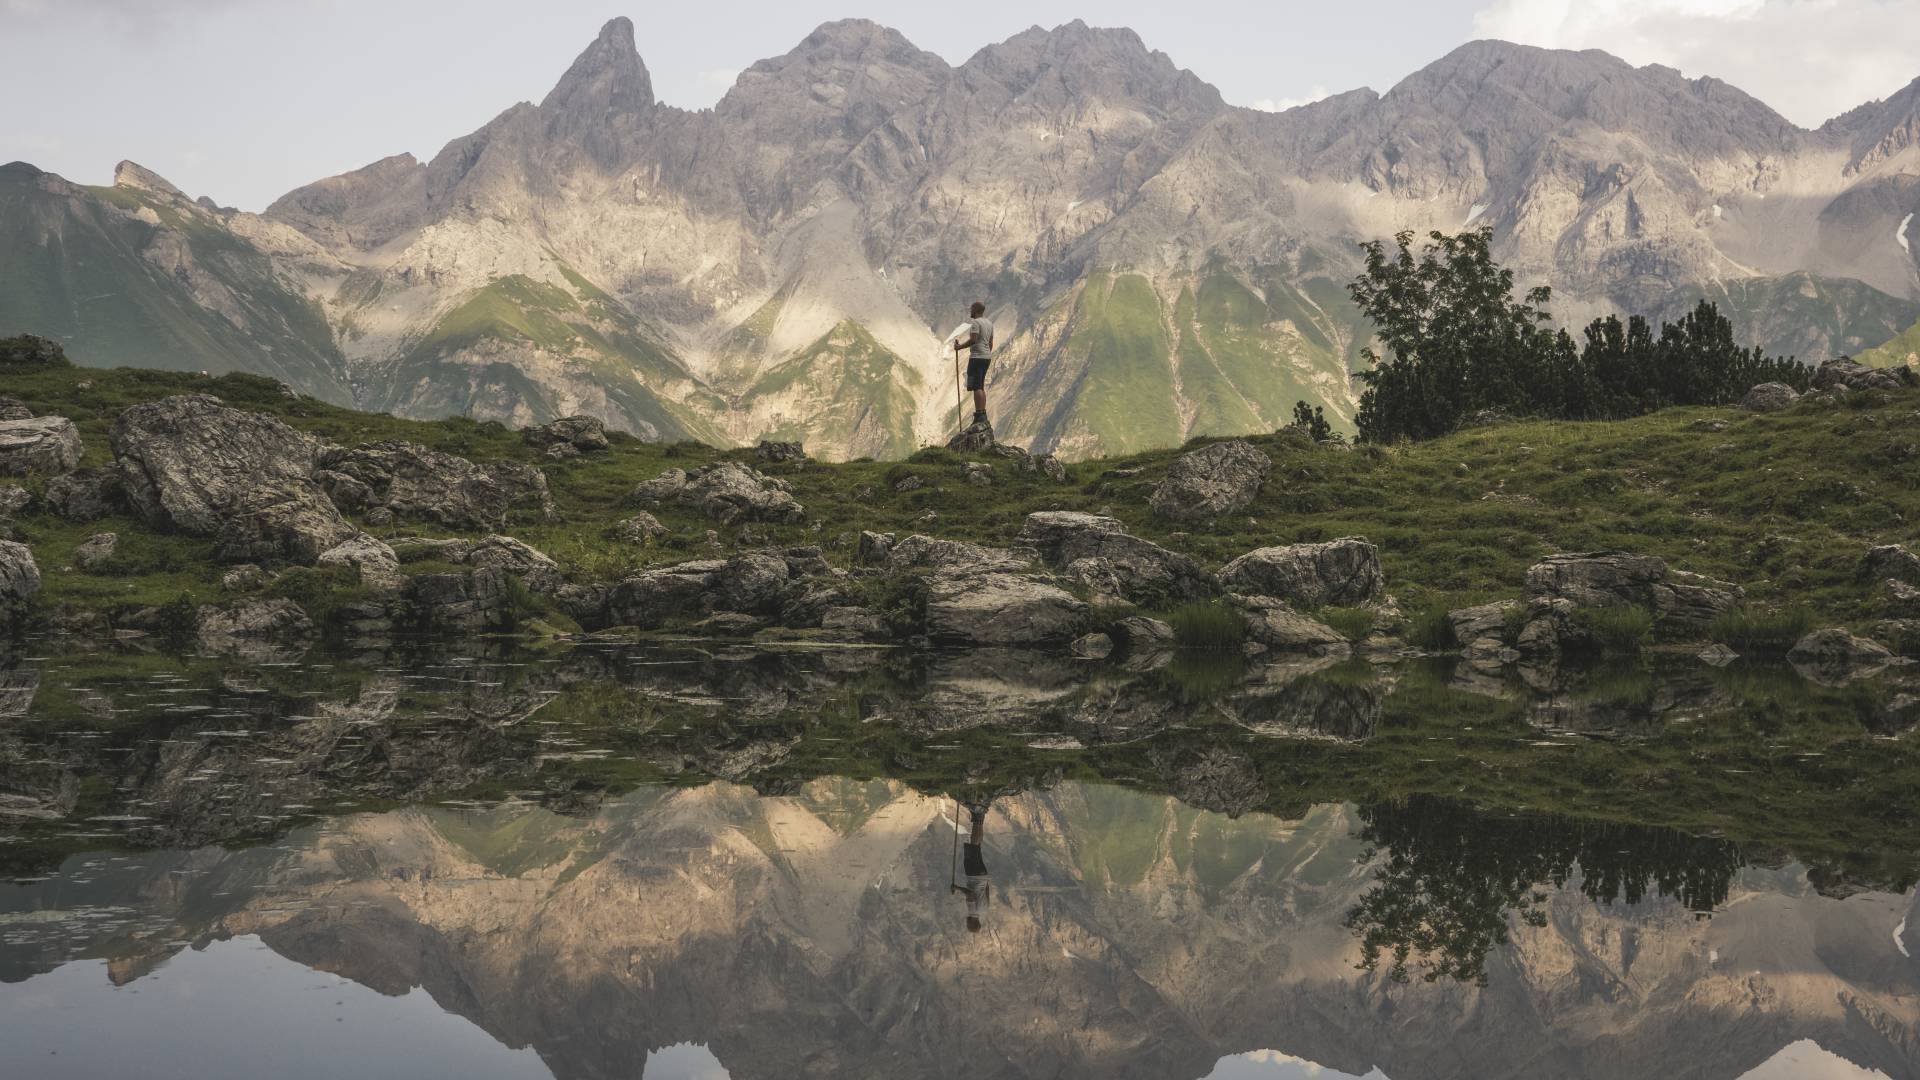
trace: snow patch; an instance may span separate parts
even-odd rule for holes
[[[1715,220],[1723,219],[1724,214],[1724,210],[1722,206],[1716,203],[1711,208],[1712,214]]]
[[[1915,215],[1910,212],[1902,221],[1896,232],[1896,240],[1902,249],[1911,253],[1911,247],[1907,233]]]
[[[1471,206],[1462,227],[1471,225],[1480,217],[1485,213],[1489,206],[1487,203],[1476,203]]]
[[[1067,206],[1067,213],[1071,213],[1080,205],[1082,205],[1082,201],[1078,200],[1071,200]]]
[[[1903,918],[1901,922],[1893,931],[1893,941],[1903,957],[1912,957],[1903,939],[1907,924],[1907,920]]]

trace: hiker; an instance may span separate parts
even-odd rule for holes
[[[962,847],[963,855],[962,860],[966,884],[951,883],[951,890],[965,895],[967,913],[965,923],[968,932],[978,933],[982,928],[982,909],[990,895],[989,873],[984,860],[983,842],[984,822],[988,807],[983,804],[969,804],[970,827],[968,840]]]
[[[972,422],[975,426],[988,423],[984,385],[988,368],[992,360],[995,341],[995,329],[993,323],[985,317],[986,307],[984,303],[976,301],[970,307],[965,336],[956,338],[954,345],[956,350],[964,348],[969,352],[964,387],[973,393],[975,409]]]

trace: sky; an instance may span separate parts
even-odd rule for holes
[[[822,21],[871,17],[954,63],[1031,25],[1053,26],[1079,17],[1096,26],[1126,25],[1240,105],[1276,110],[1365,85],[1381,91],[1465,41],[1486,36],[1551,47],[1604,49],[1637,64],[1659,63],[1734,83],[1805,127],[1897,91],[1920,74],[1920,0],[1377,0],[1365,5],[1292,0],[1105,0],[1098,4],[1032,0],[974,0],[948,5],[815,0],[651,4],[616,0],[0,0],[0,161],[24,160],[82,183],[107,183],[119,159],[137,160],[196,196],[254,211],[296,186],[404,151],[423,159],[520,100],[539,101],[610,16],[629,15],[660,100],[686,108],[711,107],[745,65],[787,52]]]

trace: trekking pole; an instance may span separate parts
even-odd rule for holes
[[[960,367],[960,347],[956,342],[954,350],[954,362],[956,393],[956,414],[959,431],[965,431],[967,426],[965,417],[964,400]]]

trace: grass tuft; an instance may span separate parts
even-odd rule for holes
[[[1707,635],[1711,640],[1721,642],[1743,655],[1764,656],[1784,655],[1813,627],[1813,614],[1805,608],[1796,606],[1777,610],[1759,609],[1743,607],[1720,614],[1709,625]]]
[[[1193,601],[1178,606],[1167,612],[1166,621],[1174,628],[1176,645],[1183,649],[1226,651],[1238,652],[1245,640],[1246,629],[1244,617],[1236,610],[1218,601]]]

